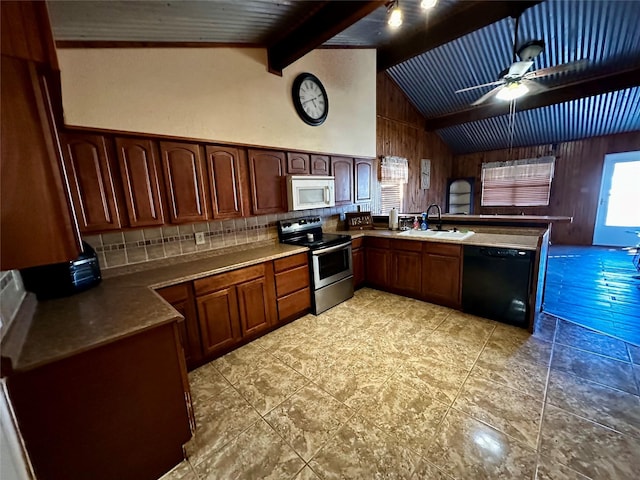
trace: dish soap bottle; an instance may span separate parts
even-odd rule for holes
[[[415,230],[419,230],[420,228],[419,222],[418,221],[417,216],[414,216],[413,229]]]
[[[422,222],[420,226],[421,230],[427,230],[428,226],[427,221],[427,215],[424,211],[422,214]]]

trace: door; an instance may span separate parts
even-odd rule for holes
[[[420,252],[395,250],[392,253],[391,283],[391,287],[395,290],[411,295],[418,296],[421,294],[421,270],[422,256]]]
[[[329,157],[324,155],[310,155],[311,163],[311,175],[319,175],[328,176],[330,171],[329,164]]]
[[[105,137],[100,135],[80,134],[65,134],[63,150],[66,170],[69,176],[70,189],[78,223],[81,232],[94,232],[120,229],[122,225],[120,214],[117,203],[113,180],[114,171],[113,164],[108,152]]]
[[[331,173],[335,178],[335,206],[353,204],[353,158],[337,157],[331,157]]]
[[[366,274],[367,282],[374,286],[385,288],[389,285],[389,260],[390,256],[387,250],[372,248],[366,248],[365,256]]]
[[[155,146],[151,140],[131,138],[116,138],[117,157],[125,193],[125,202],[129,219],[129,226],[136,227],[160,225],[164,224],[164,216],[160,191],[161,187],[160,170]]]
[[[285,169],[285,157],[284,152],[267,151],[259,150],[249,150],[250,179],[252,195],[252,209],[254,214],[279,213],[287,211],[287,205],[284,187]]]
[[[368,202],[372,202],[373,186],[373,160],[369,159],[355,159],[355,199],[356,203]]]
[[[255,334],[267,329],[274,322],[275,318],[272,314],[267,285],[265,277],[261,277],[237,285],[238,302],[240,322],[242,330],[242,336],[245,337]]]
[[[240,177],[239,150],[233,148],[214,146],[206,146],[206,155],[207,169],[210,180],[210,186],[212,201],[212,215],[214,219],[221,219],[238,218],[244,216],[244,206],[242,200],[242,189]]]
[[[364,283],[365,279],[365,267],[364,248],[359,248],[352,251],[353,276],[354,288],[358,288]]]
[[[287,174],[295,174],[299,175],[304,174],[310,174],[310,158],[308,154],[304,154],[298,153],[287,152]]]
[[[168,210],[170,223],[178,224],[185,223],[192,223],[207,220],[203,169],[199,145],[194,144],[167,142],[160,142],[163,171],[168,205]]]
[[[593,238],[593,245],[620,246],[634,246],[640,242],[640,207],[640,189],[637,184],[640,177],[640,151],[630,152],[611,154],[605,156],[600,193]]]
[[[232,286],[201,296],[197,297],[197,305],[204,356],[214,356],[228,350],[239,342],[241,337],[236,288]]]

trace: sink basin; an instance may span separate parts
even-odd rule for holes
[[[435,238],[440,239],[459,240],[463,240],[473,235],[476,232],[470,231],[463,232],[457,231],[448,231],[444,230],[440,231],[434,230],[407,230],[397,234],[401,236],[406,236],[420,238]]]

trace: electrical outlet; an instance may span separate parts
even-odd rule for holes
[[[205,236],[204,232],[197,232],[194,234],[196,246],[197,245],[204,245],[205,243]]]

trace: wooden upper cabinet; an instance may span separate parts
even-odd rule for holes
[[[169,217],[169,222],[175,224],[199,222],[207,220],[207,214],[203,167],[200,146],[195,144],[171,142],[161,142],[160,146]]]
[[[345,205],[353,203],[353,159],[345,157],[331,157],[331,173],[335,178],[335,205]]]
[[[310,158],[309,154],[295,153],[291,152],[287,152],[286,155],[287,169],[286,167],[287,174],[305,175],[310,173]]]
[[[206,146],[206,155],[207,170],[209,177],[210,193],[212,200],[212,218],[217,219],[225,219],[242,217],[245,215],[242,192],[243,188],[241,180],[240,151],[234,148],[218,146]]]
[[[371,202],[373,194],[374,170],[373,159],[360,159],[356,158],[354,162],[355,182],[355,203]]]
[[[252,197],[252,212],[256,215],[271,213],[278,213],[287,211],[286,193],[284,187],[285,166],[286,162],[284,152],[249,149],[249,163],[250,181]]]
[[[125,201],[130,227],[137,227],[159,225],[164,224],[164,216],[161,198],[161,183],[159,161],[155,145],[151,140],[135,138],[115,138],[117,156],[125,197]]]
[[[0,93],[1,134],[0,169],[0,202],[1,270],[15,269],[66,261],[76,258],[80,250],[80,240],[67,196],[66,186],[58,137],[43,77],[38,74],[32,63],[2,55]],[[2,39],[4,48],[5,1],[2,5]]]
[[[120,215],[114,185],[114,167],[107,149],[106,139],[103,135],[79,134],[65,134],[63,138],[65,165],[69,179],[71,195],[74,205],[80,232],[95,232],[119,229],[123,226]]]
[[[312,175],[321,175],[326,176],[330,175],[330,165],[329,156],[321,155],[310,155],[310,167]]]

